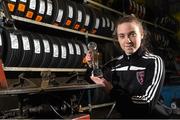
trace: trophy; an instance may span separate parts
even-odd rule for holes
[[[99,67],[99,57],[98,59],[99,53],[97,49],[97,44],[94,42],[90,42],[89,44],[88,42],[88,47],[90,54],[91,52],[92,58],[92,59],[90,63],[89,62],[90,66],[92,66],[93,69],[91,73],[93,77],[94,76],[101,77],[103,76],[103,72],[102,71]]]

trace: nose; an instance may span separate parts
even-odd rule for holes
[[[126,35],[126,40],[129,44],[130,43],[132,42],[130,38],[127,36]]]

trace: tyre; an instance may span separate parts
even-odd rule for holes
[[[77,12],[76,15],[77,13],[76,18],[76,22],[73,27],[73,29],[77,30],[81,30],[81,28],[83,28],[85,21],[85,13],[86,15],[85,10],[83,6],[83,5],[76,3]]]
[[[4,43],[3,39],[2,32],[0,32],[0,58],[1,60],[3,55],[4,49]]]
[[[59,42],[56,37],[48,36],[49,40],[51,41],[52,47],[52,51],[51,51],[52,53],[52,57],[50,62],[49,67],[54,68],[58,67],[58,65],[61,60],[61,47],[59,43]]]
[[[17,10],[15,11],[15,15],[22,17],[24,17],[27,10],[28,4],[27,0],[18,0],[17,5]]]
[[[19,32],[12,30],[4,30],[3,33],[3,41],[5,46],[4,47],[4,51],[3,58],[4,66],[10,67],[14,67],[18,66],[18,64],[20,60],[21,54],[20,55],[21,51],[21,47],[22,47],[19,37],[19,34],[16,34],[16,32],[19,33]]]
[[[46,3],[46,10],[44,15],[44,19],[41,21],[43,22],[51,24],[52,22],[53,16],[53,12],[55,8],[55,5],[53,5],[53,0],[47,0]]]
[[[9,0],[5,1],[6,4],[8,9],[11,14],[15,14],[15,12],[17,8],[17,0]]]
[[[32,59],[30,65],[32,67],[40,67],[41,64],[43,60],[44,50],[43,52],[44,48],[42,40],[39,35],[35,33],[31,33],[32,39],[33,48],[33,52]]]
[[[28,0],[27,5],[27,7],[28,5],[27,10],[25,14],[25,17],[29,19],[33,19],[34,15],[35,16],[37,5],[37,0]]]
[[[29,67],[31,60],[33,52],[33,47],[31,43],[32,39],[29,34],[31,33],[23,31],[22,31],[19,33],[21,33],[20,37],[19,37],[22,44],[21,55],[21,59],[18,65],[18,66],[23,67]]]
[[[46,10],[46,6],[47,8],[46,3],[48,1],[44,0],[39,0],[35,1],[37,2],[36,6],[36,10],[35,14],[33,18],[35,21],[41,22],[44,18],[44,17]]]
[[[77,8],[76,3],[70,0],[61,0],[61,2],[65,3],[63,4],[59,2],[59,4],[62,4],[64,8],[64,11],[66,11],[66,14],[63,15],[63,19],[62,24],[59,24],[62,26],[67,28],[71,28],[71,30],[77,21]]]
[[[43,52],[44,50],[43,55],[43,59],[41,64],[40,67],[48,67],[51,61],[52,57],[53,49],[51,41],[48,37],[49,36],[40,34],[39,36],[41,37],[43,44],[43,49],[44,47]]]

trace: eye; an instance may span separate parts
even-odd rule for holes
[[[136,37],[138,35],[134,32],[131,32],[129,35],[129,37]]]
[[[124,39],[125,36],[123,35],[118,35],[119,40],[120,39]]]

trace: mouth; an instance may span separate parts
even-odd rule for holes
[[[124,46],[127,48],[132,48],[134,46],[131,44]]]

